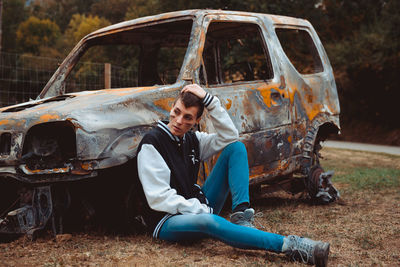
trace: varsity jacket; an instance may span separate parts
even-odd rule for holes
[[[196,184],[200,163],[222,149],[227,145],[238,140],[238,132],[225,109],[221,105],[219,99],[207,93],[203,101],[207,110],[216,133],[196,132],[188,131],[181,139],[171,133],[166,122],[159,121],[157,126],[144,136],[138,148],[137,159],[138,177],[141,183],[145,200],[142,218],[149,231],[153,233],[153,237],[157,238],[163,223],[172,216],[178,214],[196,214],[213,212],[201,190],[200,186]]]

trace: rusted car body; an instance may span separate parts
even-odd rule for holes
[[[197,83],[221,100],[240,133],[240,139],[247,147],[251,178],[250,183],[262,193],[282,188],[295,193],[306,189],[311,197],[322,202],[330,202],[339,196],[329,180],[330,173],[324,173],[318,161],[319,142],[332,133],[338,133],[340,108],[333,72],[325,51],[312,25],[307,20],[273,15],[213,10],[188,10],[141,18],[116,24],[96,31],[83,38],[64,60],[36,100],[0,109],[0,174],[1,206],[0,233],[33,233],[51,223],[55,233],[62,231],[62,219],[71,203],[71,184],[103,178],[107,187],[117,186],[119,176],[125,176],[124,189],[129,188],[134,174],[131,168],[128,172],[123,166],[133,166],[137,147],[143,135],[160,119],[168,119],[170,107],[178,93],[186,84]],[[90,58],[123,65],[125,69],[133,70],[136,76],[129,82],[111,82],[111,88],[80,88],[76,79],[79,62]],[[215,157],[204,163],[200,176],[205,178],[215,162]],[[128,207],[135,190],[117,191],[116,195],[125,193],[123,204]],[[206,113],[199,127],[203,131],[214,132]],[[100,191],[95,182],[86,189],[107,196],[107,189]],[[94,214],[94,209],[84,200],[87,214]]]

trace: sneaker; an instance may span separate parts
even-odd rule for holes
[[[325,242],[319,241],[315,241],[307,238],[291,235],[284,238],[284,242],[282,248],[282,252],[289,256],[292,260],[296,260],[313,265],[315,264],[318,267],[325,267],[327,266],[330,244]]]
[[[231,222],[238,225],[254,228],[256,228],[253,223],[254,221],[254,216],[255,212],[253,208],[249,208],[243,211],[239,211],[232,214],[231,213],[230,220]]]

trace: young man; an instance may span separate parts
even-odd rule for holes
[[[249,170],[246,150],[243,144],[238,141],[238,132],[229,116],[222,106],[217,98],[212,96],[197,85],[192,84],[184,87],[171,109],[169,122],[159,122],[157,127],[145,135],[139,146],[137,158],[138,176],[141,183],[146,202],[143,217],[144,222],[155,238],[176,242],[183,241],[191,241],[208,237],[215,238],[235,247],[247,249],[262,249],[279,253],[284,252],[294,259],[319,266],[326,266],[329,252],[329,244],[296,236],[283,236],[258,230],[252,225],[254,212],[249,203]],[[204,160],[222,150],[215,166],[202,187],[196,184],[200,161]],[[195,124],[199,123],[204,108],[206,108],[216,132],[211,134],[191,130]],[[218,216],[230,191],[232,198],[232,214],[229,221]]]

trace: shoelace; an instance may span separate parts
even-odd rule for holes
[[[255,218],[263,218],[263,212],[257,212],[256,214],[255,212],[253,219],[252,218],[253,223],[257,225],[257,228],[265,229],[265,226],[261,223]]]
[[[313,246],[307,242],[307,241],[302,238],[303,239],[302,243],[299,239],[295,238],[292,238],[292,242],[295,243],[291,246],[290,251],[291,249],[290,258],[291,256],[294,260],[295,259],[296,253],[299,254],[301,259],[303,263],[308,263],[311,255],[311,251]],[[305,255],[305,259],[304,257]]]

